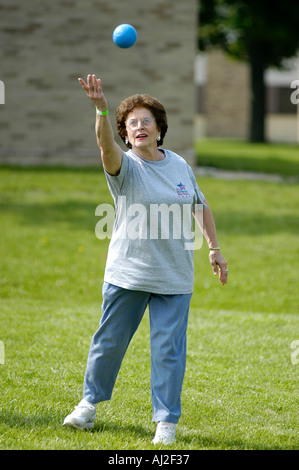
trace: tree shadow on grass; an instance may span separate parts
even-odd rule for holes
[[[249,171],[273,174],[278,174],[284,177],[294,177],[299,181],[299,161],[283,159],[273,157],[256,159],[242,156],[234,156],[230,157],[226,152],[218,156],[209,154],[199,150],[196,159],[198,166],[211,167],[218,169],[224,169],[234,171]],[[219,152],[221,152],[221,147],[219,147]],[[297,151],[299,153],[299,147]]]
[[[226,438],[219,438],[215,433],[215,436],[208,437],[199,435],[195,436],[191,434],[181,436],[178,432],[177,436],[177,440],[183,443],[184,447],[188,446],[193,449],[204,450],[285,450],[286,446],[282,444],[274,444],[268,445],[263,442],[252,442],[249,444],[244,439],[244,441],[238,438],[234,439]],[[290,449],[295,448],[291,444],[288,448]]]
[[[283,232],[297,234],[299,229],[299,215],[294,215],[279,213],[279,210],[276,215],[271,215],[263,213],[259,213],[257,208],[256,213],[246,213],[246,211],[229,211],[225,213],[214,211],[214,216],[217,222],[217,227],[220,232],[232,235],[245,235],[258,236],[262,234],[268,234],[285,233]]]
[[[12,410],[0,410],[0,416],[1,424],[4,424],[10,427],[23,428],[27,428],[29,429],[43,427],[53,426],[54,421],[53,418],[53,413],[49,413],[47,414],[37,411],[37,413],[33,415],[31,414],[26,415],[26,414]],[[55,423],[59,422],[57,416],[55,419]]]
[[[0,415],[1,423],[12,428],[27,428],[25,429],[44,428],[48,427],[55,428],[68,429],[75,432],[80,432],[99,433],[103,432],[129,434],[138,438],[153,438],[153,431],[141,425],[128,424],[124,424],[114,421],[105,421],[96,419],[94,428],[81,430],[70,428],[63,428],[63,422],[66,415],[61,412],[49,412],[47,413],[37,410],[36,414],[19,412],[12,410],[1,410]]]
[[[99,218],[95,216],[95,212],[97,205],[92,203],[73,200],[67,200],[69,201],[46,204],[39,203],[35,204],[21,203],[15,204],[4,203],[0,205],[2,213],[10,213],[14,218],[15,222],[21,226],[31,226],[46,227],[63,225],[64,228],[68,228],[74,230],[89,230],[95,226]]]
[[[129,434],[132,438],[132,436],[136,436],[136,438],[147,439],[152,440],[154,436],[154,431],[143,426],[136,424],[121,424],[118,422],[109,422],[101,420],[101,421],[96,420],[95,425],[92,432],[105,432],[114,433]]]
[[[52,428],[52,432],[64,429],[69,432],[80,433],[89,433],[94,436],[97,434],[106,433],[115,434],[116,437],[122,435],[118,439],[125,439],[126,434],[131,443],[135,440],[145,440],[149,444],[145,446],[151,449],[178,450],[182,449],[205,450],[285,450],[286,446],[282,444],[272,444],[269,446],[262,442],[252,442],[248,446],[248,442],[238,439],[221,438],[216,435],[208,437],[197,434],[181,434],[178,427],[177,437],[175,443],[170,446],[166,446],[162,445],[154,446],[152,442],[155,430],[138,424],[124,424],[117,422],[100,420],[96,420],[94,428],[90,430],[80,430],[69,428],[63,428],[62,424],[64,419],[65,415],[61,413],[44,413],[38,412],[34,415],[31,414],[27,415],[11,410],[7,410],[0,413],[1,424],[14,428],[21,428],[29,430],[38,429]],[[290,442],[288,449],[296,449]],[[62,443],[61,448],[64,448]]]
[[[94,229],[96,224],[101,219],[95,215],[97,204],[75,200],[62,201],[64,202],[50,203],[22,204],[4,203],[0,205],[2,213],[10,213],[14,218],[17,224],[21,226],[37,226],[42,227],[57,226],[58,229],[60,225],[67,229],[78,230],[87,230]],[[240,211],[232,210],[224,212],[214,211],[214,216],[217,222],[217,227],[219,231],[233,235],[249,235],[272,234],[284,232],[293,233],[298,233],[299,225],[299,215],[281,213],[277,210],[277,214],[271,215],[264,213],[258,213],[258,207],[255,213],[248,213],[244,210],[240,209]]]

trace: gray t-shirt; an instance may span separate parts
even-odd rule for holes
[[[197,204],[202,204],[204,209],[204,196],[198,187],[195,177],[191,168],[183,158],[171,151],[159,149],[164,152],[165,158],[160,161],[149,161],[138,156],[131,150],[123,153],[122,165],[119,175],[113,176],[105,172],[107,182],[115,204],[115,218],[112,235],[109,247],[104,277],[104,281],[124,288],[162,294],[183,294],[192,293],[194,278],[193,250],[189,248],[192,235],[192,212]]]

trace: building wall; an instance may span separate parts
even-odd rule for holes
[[[5,84],[5,104],[0,106],[0,163],[88,165],[97,164],[99,160],[94,131],[95,110],[77,81],[78,77],[86,78],[87,73],[94,73],[102,79],[105,94],[109,103],[110,115],[114,124],[116,107],[127,96],[137,93],[148,93],[160,99],[168,110],[169,130],[163,146],[177,152],[192,163],[193,159],[193,127],[195,108],[194,61],[197,43],[197,0],[152,0],[148,3],[137,0],[42,0],[0,0],[0,80]],[[137,29],[138,39],[134,47],[124,50],[117,48],[112,41],[112,31],[120,23],[130,23]]]
[[[249,134],[250,93],[249,70],[248,64],[229,59],[221,50],[214,49],[205,54],[199,53],[196,58],[195,65],[195,76],[197,101],[196,106],[197,110],[195,120],[195,138],[217,137],[247,139]],[[266,106],[265,129],[266,139],[270,142],[278,142],[295,143],[299,141],[299,113],[297,109],[299,105],[295,105],[290,101],[291,94],[295,89],[290,87],[294,80],[298,79],[299,63],[299,57],[285,61],[285,70],[268,69],[265,74],[266,98]]]
[[[206,127],[206,133],[207,137],[229,137],[248,138],[249,98],[249,87],[248,64],[228,59],[222,51],[214,50],[208,55],[208,66],[207,75],[208,85],[206,89],[205,100],[205,105],[207,122]]]

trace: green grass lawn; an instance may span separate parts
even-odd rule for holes
[[[63,419],[81,399],[83,379],[91,336],[97,328],[100,317],[101,292],[108,240],[99,241],[95,235],[95,210],[98,204],[112,201],[102,172],[98,170],[45,170],[2,168],[1,173],[0,215],[1,225],[0,266],[0,338],[5,348],[5,359],[0,366],[0,449],[155,449],[151,442],[156,426],[151,420],[149,322],[146,314],[129,348],[117,380],[112,400],[99,405],[94,430],[81,432],[62,428]],[[169,449],[298,449],[298,364],[292,358],[291,342],[299,339],[298,267],[299,243],[299,187],[295,184],[281,184],[241,181],[233,182],[204,178],[198,181],[211,206],[215,217],[220,245],[229,267],[229,284],[223,287],[213,275],[206,246],[195,253],[196,276],[189,321],[187,366],[182,399],[183,414],[179,423],[176,443]]]
[[[229,170],[261,172],[281,175],[285,177],[296,177],[299,181],[299,145],[292,145],[260,143],[251,143],[237,140],[204,139],[196,141],[195,147],[197,163],[200,166],[207,166]]]

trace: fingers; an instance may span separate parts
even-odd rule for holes
[[[101,92],[101,79],[97,79],[95,74],[91,75],[88,75],[87,80],[88,78],[88,83],[91,90],[96,93],[99,92]]]
[[[96,93],[101,93],[102,91],[101,79],[97,79],[95,74],[91,75],[92,74],[88,74],[87,78],[87,82],[86,84],[82,78],[78,78],[78,80],[81,85],[88,95],[89,94]]]
[[[86,91],[88,91],[88,86],[84,81],[82,78],[78,78],[78,80],[81,85],[84,89]]]
[[[227,283],[228,273],[228,269],[227,271],[226,265],[219,265],[215,262],[216,263],[212,263],[213,271],[214,275],[216,276],[218,273],[218,267],[219,269],[219,277],[220,281],[223,285]]]
[[[219,270],[219,277],[220,281],[223,285],[227,283],[228,273],[227,264],[220,252],[218,252],[210,254],[210,260],[213,270],[214,275],[218,275],[218,268]]]
[[[92,82],[94,90],[97,91],[98,89],[98,83],[97,79],[95,75],[92,75]]]
[[[211,263],[212,265],[214,275],[217,275],[218,273],[218,263],[217,265],[216,261],[214,261]]]
[[[101,79],[97,79],[95,74],[91,75],[92,74],[88,74],[86,84],[85,82],[82,78],[78,78],[78,80],[82,87],[85,91],[88,97],[97,108],[105,110],[107,109],[108,105],[102,90],[102,83]]]
[[[228,276],[228,270],[226,264],[222,266],[221,268],[220,266],[220,270],[219,277],[220,281],[223,285],[227,284]]]
[[[94,82],[94,77],[96,76],[88,74],[90,75],[87,76],[87,81],[89,89],[90,92],[93,93],[95,89]]]

